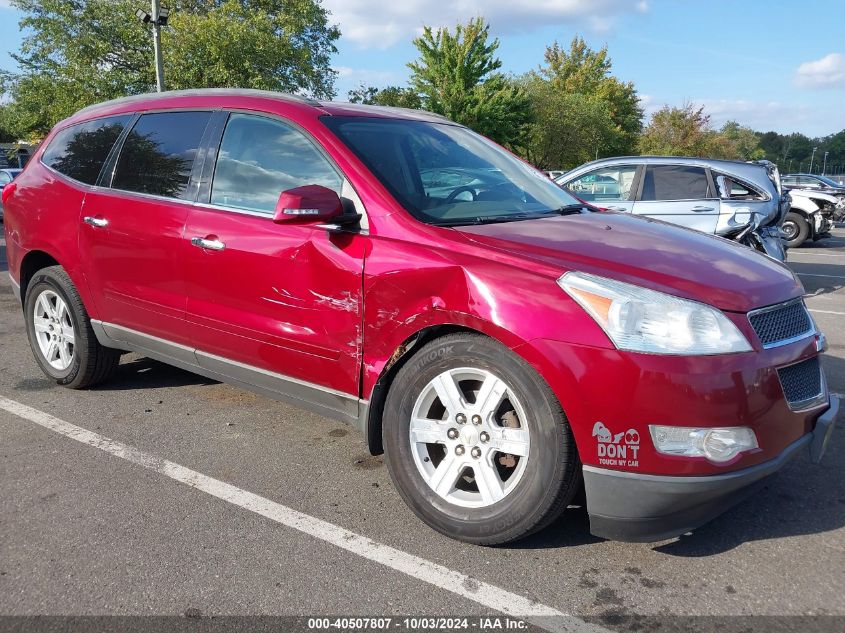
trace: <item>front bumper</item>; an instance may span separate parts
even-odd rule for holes
[[[775,458],[738,471],[710,476],[680,476],[649,475],[605,469],[588,465],[583,466],[591,533],[599,537],[630,542],[651,542],[672,538],[694,529],[721,514],[763,485],[768,478],[779,470],[803,448],[809,446],[811,459],[815,464],[820,461],[829,442],[839,409],[839,400],[832,396],[829,409],[817,419],[814,430],[791,444]]]

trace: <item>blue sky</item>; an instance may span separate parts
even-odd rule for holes
[[[798,131],[815,137],[845,130],[845,50],[838,30],[845,21],[845,4],[840,0],[804,0],[800,3],[770,0],[555,0],[322,0],[343,33],[333,65],[340,72],[336,86],[339,99],[345,99],[348,91],[361,83],[379,86],[404,83],[408,74],[405,64],[416,57],[411,40],[425,24],[450,26],[479,14],[487,18],[501,43],[499,54],[506,72],[521,73],[540,65],[545,47],[555,40],[567,44],[578,33],[595,49],[607,43],[617,76],[635,83],[648,113],[664,104],[680,105],[687,101],[705,106],[715,125],[731,118],[759,130]],[[14,70],[15,64],[7,52],[19,46],[22,36],[17,26],[19,13],[9,7],[9,0],[0,0],[0,68]]]

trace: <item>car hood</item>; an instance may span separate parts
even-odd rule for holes
[[[716,237],[651,219],[613,213],[590,213],[505,223],[458,227],[458,231],[478,244],[524,258],[551,264],[563,273],[572,270],[589,272],[709,304],[728,311],[741,312],[802,296],[803,286],[786,266],[747,247]]]

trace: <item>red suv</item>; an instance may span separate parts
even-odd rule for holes
[[[802,302],[802,286],[784,265],[742,246],[649,219],[591,212],[535,169],[465,127],[424,112],[320,102],[267,92],[210,90],[142,95],[90,107],[57,125],[19,177],[2,192],[10,274],[22,301],[29,341],[39,366],[60,385],[88,388],[112,374],[122,351],[133,351],[212,378],[232,383],[356,425],[373,453],[384,450],[395,485],[412,510],[437,531],[481,545],[512,541],[552,523],[584,485],[593,534],[622,540],[657,540],[684,533],[722,512],[803,448],[820,460],[839,406],[829,396],[818,357],[826,344]]]

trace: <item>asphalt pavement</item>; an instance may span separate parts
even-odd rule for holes
[[[643,617],[688,624],[687,616],[772,616],[764,630],[807,630],[807,621],[845,630],[845,415],[841,416],[825,461],[816,467],[802,454],[756,496],[690,535],[658,544],[624,544],[591,537],[585,511],[574,507],[544,532],[509,547],[483,548],[452,541],[419,522],[394,491],[382,458],[368,456],[356,431],[341,424],[135,355],[124,356],[116,378],[93,390],[71,391],[52,384],[37,368],[27,343],[20,308],[11,294],[3,243],[0,258],[0,553],[0,616],[135,616],[172,615],[194,621],[213,616],[282,615],[311,616],[469,616],[519,614],[542,627],[560,630],[643,630]],[[829,238],[789,252],[789,263],[806,287],[808,307],[831,344],[824,360],[830,391],[845,395],[845,226],[839,225]],[[28,620],[0,617],[0,629],[20,626]]]

